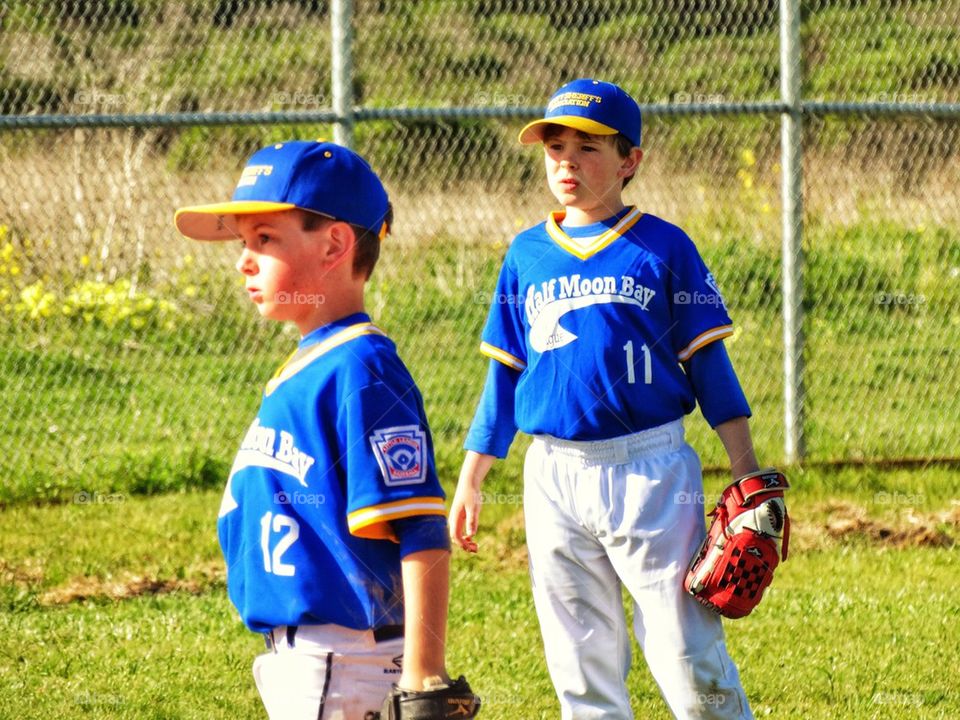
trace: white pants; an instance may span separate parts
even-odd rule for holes
[[[524,509],[534,599],[541,627],[549,671],[560,701],[563,719],[628,719],[633,717],[625,683],[632,659],[620,584],[624,584],[634,600],[634,632],[652,673],[672,713],[678,718],[753,718],[736,669],[727,652],[720,617],[702,607],[681,588],[690,559],[705,535],[701,466],[695,451],[684,441],[682,420],[650,430],[601,442],[571,442],[538,435],[526,455]]]
[[[253,665],[254,678],[270,720],[371,720],[379,710],[391,686],[400,676],[403,648],[403,638],[376,642],[371,631],[357,631],[334,625],[299,626],[292,647],[286,641],[286,628],[276,628],[272,634],[272,649],[256,658]]]

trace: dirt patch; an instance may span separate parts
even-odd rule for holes
[[[811,516],[827,515],[825,519],[817,522],[792,522],[791,545],[799,549],[813,549],[823,546],[826,539],[841,541],[851,539],[864,539],[873,543],[896,548],[911,547],[951,547],[960,528],[960,504],[939,513],[917,513],[911,509],[896,518],[870,518],[864,507],[844,502],[833,502],[814,507]]]
[[[35,561],[27,560],[22,564],[18,565],[13,565],[0,558],[0,585],[13,585],[19,587],[24,587],[39,584],[44,579],[44,573],[42,568]]]
[[[790,552],[799,552],[816,550],[847,541],[858,540],[893,548],[920,547],[945,548],[954,546],[960,538],[960,501],[954,501],[948,509],[934,513],[919,513],[910,509],[895,517],[871,518],[863,506],[846,502],[831,502],[810,506],[800,506],[791,518]],[[481,529],[478,538],[481,554],[494,559],[497,564],[506,568],[525,568],[528,562],[522,512],[517,512],[502,519],[490,530]]]
[[[142,596],[181,592],[200,594],[216,584],[224,584],[226,575],[222,562],[217,561],[189,569],[184,578],[167,578],[151,575],[125,574],[119,577],[109,577],[105,578],[85,576],[78,576],[63,584],[45,592],[37,599],[41,605],[50,606],[64,605],[72,602],[95,599],[123,600]]]
[[[528,564],[528,556],[525,538],[524,516],[522,512],[516,512],[497,523],[492,545],[488,552],[492,551],[496,554],[498,561],[501,565],[517,568],[526,568]]]

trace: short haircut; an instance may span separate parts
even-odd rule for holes
[[[600,135],[587,133],[576,129],[577,136],[582,139],[598,139],[604,142],[611,141],[620,158],[627,158],[634,146],[632,142],[624,135],[620,132],[615,135]],[[549,123],[544,129],[542,137],[544,142],[563,132],[565,126],[553,123]],[[633,175],[623,178],[621,188],[625,188],[632,179]]]
[[[356,238],[355,251],[352,270],[355,276],[362,274],[366,280],[370,278],[379,258],[381,239],[380,235],[366,228],[348,223],[353,230]],[[307,232],[318,230],[327,223],[335,222],[339,220],[308,211],[301,211],[302,217],[302,229]],[[386,226],[386,233],[389,234],[393,221],[393,211],[392,204],[388,202],[386,215],[383,220]]]

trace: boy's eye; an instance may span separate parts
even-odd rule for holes
[[[265,244],[271,240],[271,236],[264,234],[260,234],[258,237],[260,244]]]

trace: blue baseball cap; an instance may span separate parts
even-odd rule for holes
[[[368,229],[383,239],[387,231],[388,196],[378,176],[361,156],[346,148],[329,141],[288,141],[274,144],[257,151],[245,165],[230,202],[185,207],[175,211],[176,228],[184,235],[195,240],[231,240],[240,237],[234,219],[236,215],[278,212],[297,208],[316,213]]]
[[[639,147],[641,140],[641,113],[638,105],[628,93],[615,84],[587,78],[581,78],[566,84],[555,92],[548,103],[544,118],[531,122],[522,129],[519,139],[523,145],[542,141],[543,131],[547,125],[554,124],[569,127],[595,135],[609,135],[622,134],[630,140],[634,147]]]

